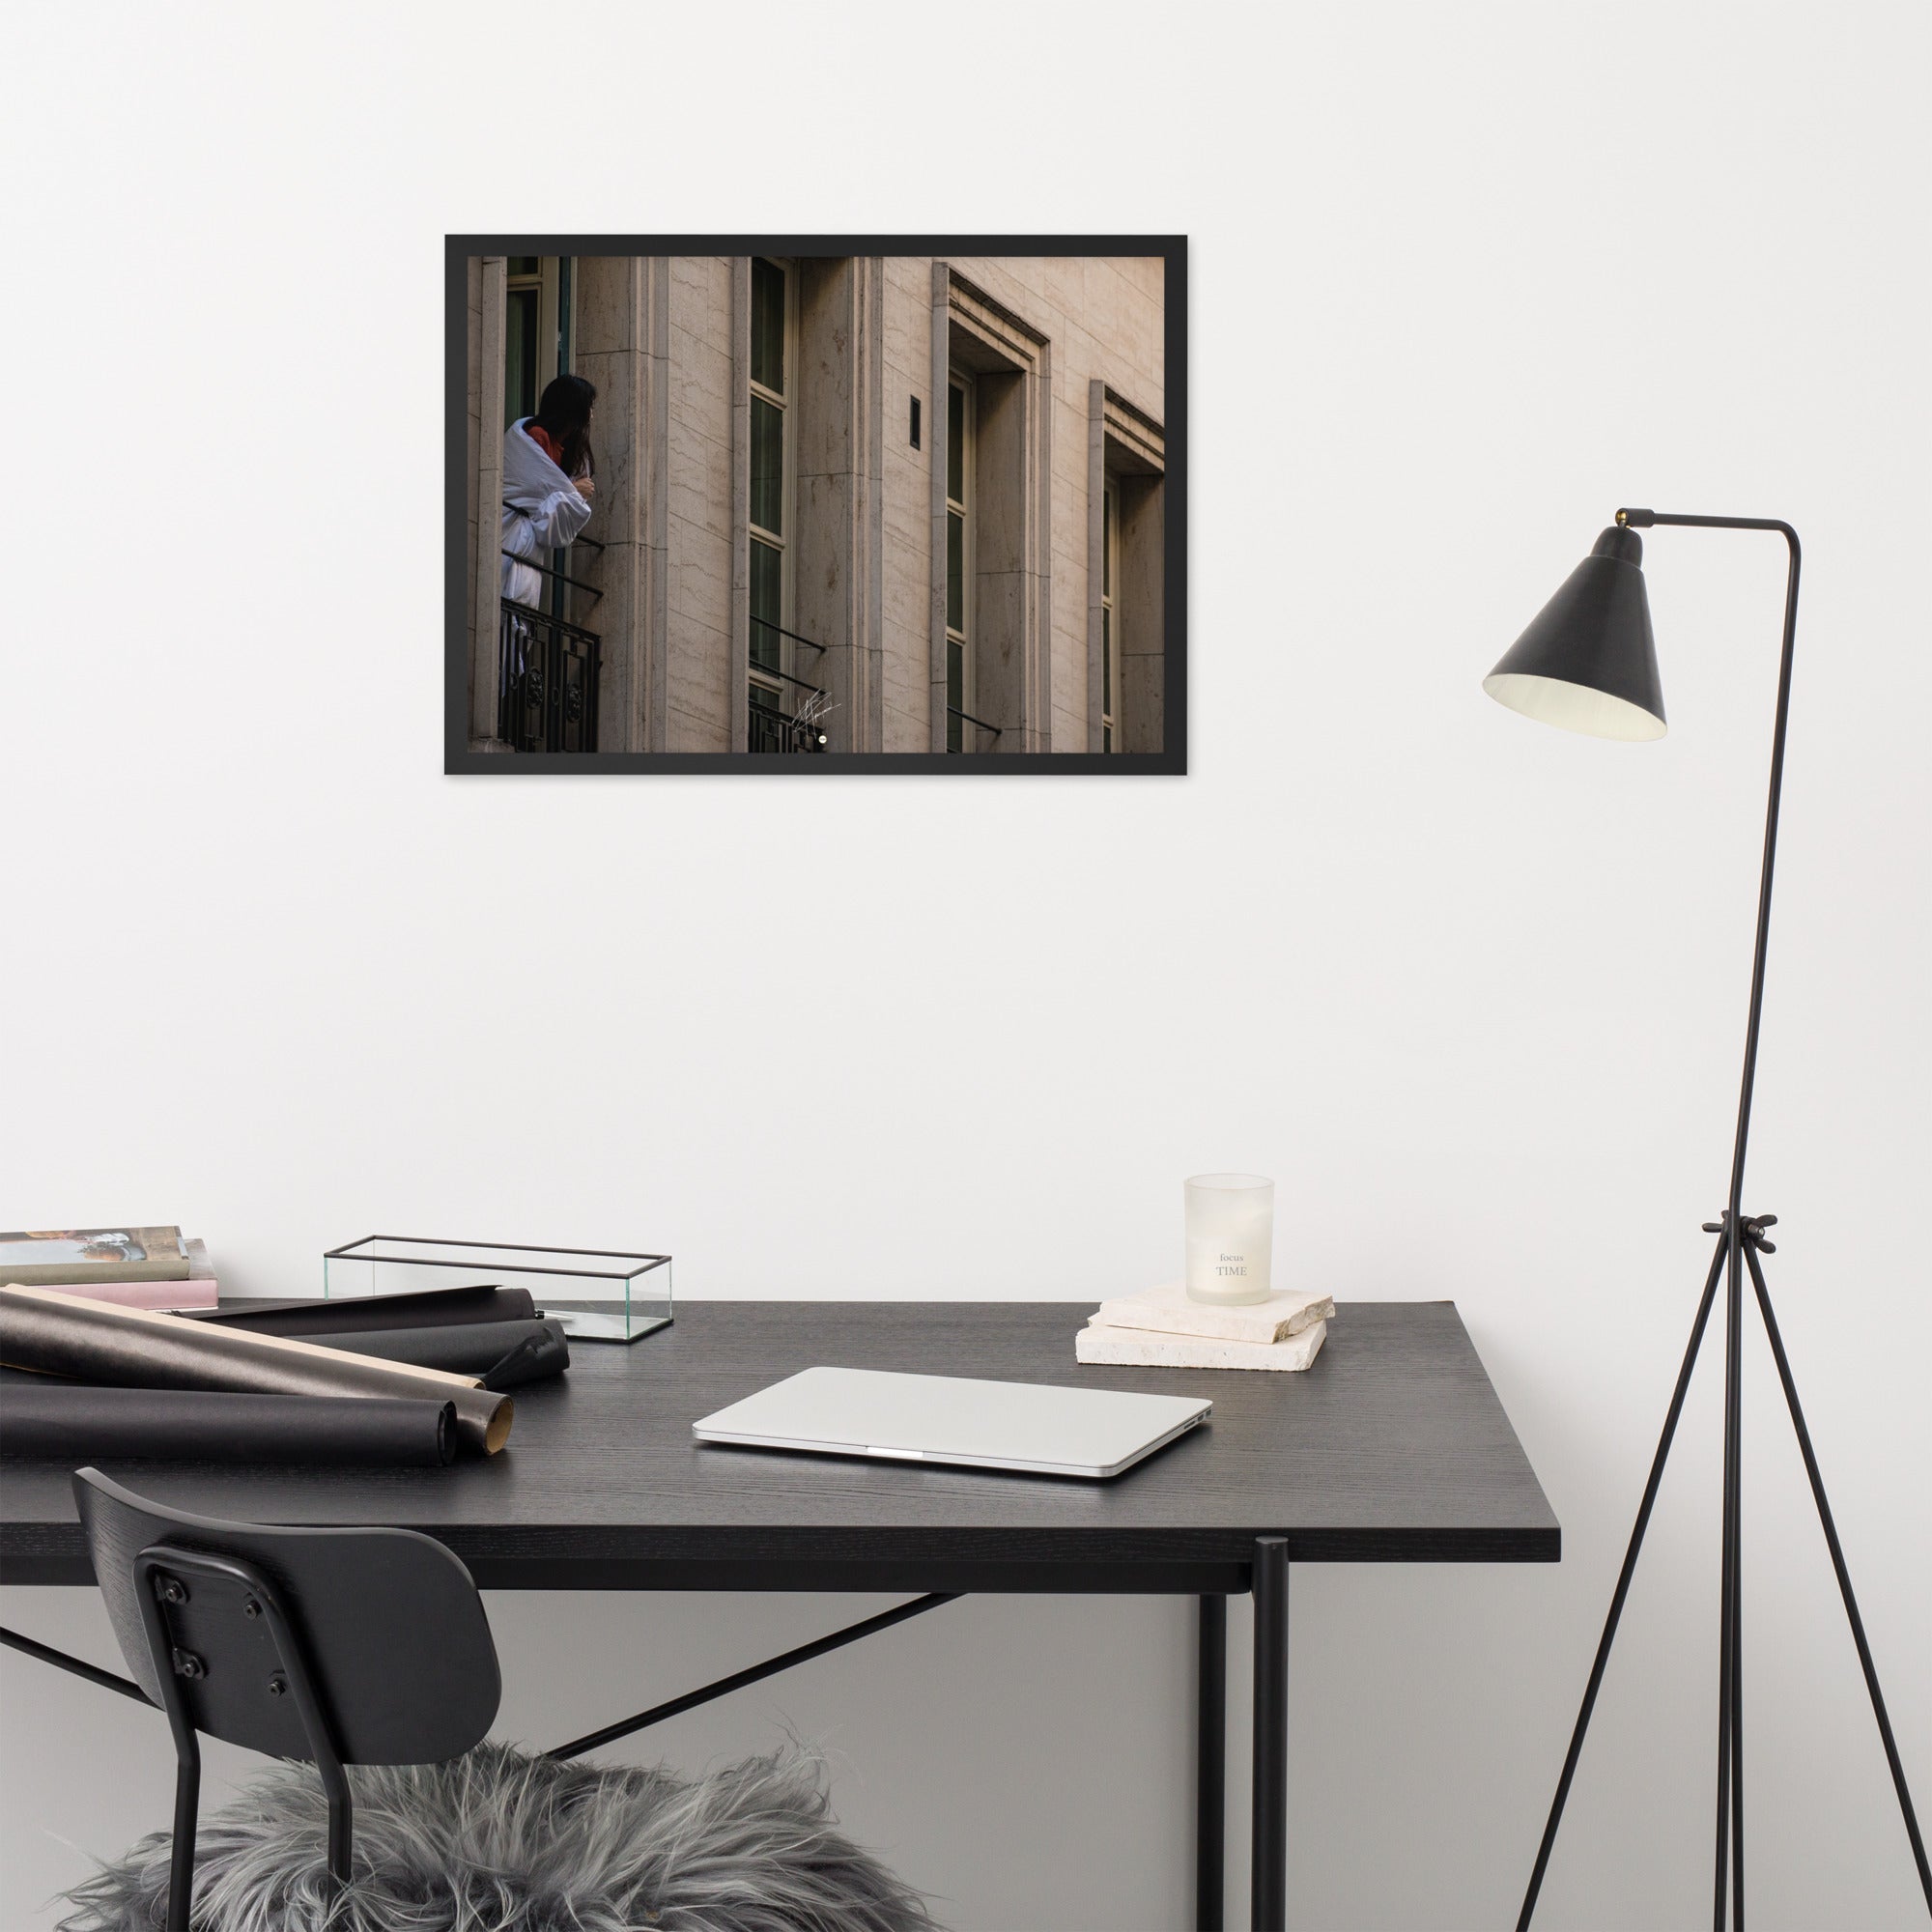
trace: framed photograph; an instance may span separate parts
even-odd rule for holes
[[[1186,768],[1186,248],[1184,237],[465,236],[447,236],[445,772],[452,773],[1184,773]]]

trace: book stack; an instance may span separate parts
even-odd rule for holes
[[[57,1289],[63,1293],[124,1307],[167,1311],[214,1308],[219,1290],[202,1239],[184,1237],[179,1227],[108,1228],[0,1233],[0,1282]]]
[[[1076,1358],[1081,1364],[1291,1371],[1306,1370],[1321,1349],[1334,1309],[1332,1297],[1321,1293],[1281,1293],[1254,1304],[1229,1306],[1190,1300],[1182,1283],[1175,1282],[1102,1304],[1076,1337]]]

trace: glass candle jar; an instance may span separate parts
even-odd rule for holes
[[[1236,1305],[1260,1302],[1269,1295],[1275,1182],[1267,1178],[1245,1174],[1218,1173],[1194,1176],[1184,1182],[1185,1210],[1186,1288],[1189,1298],[1206,1303]]]

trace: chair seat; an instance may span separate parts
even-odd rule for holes
[[[931,1932],[924,1903],[881,1862],[836,1829],[818,1759],[793,1747],[690,1781],[660,1769],[604,1769],[530,1756],[488,1743],[440,1766],[350,1768],[355,1812],[354,1883],[339,1896],[327,1872],[327,1805],[312,1766],[278,1764],[219,1812],[202,1819],[195,1862],[193,1932]],[[62,1932],[148,1932],[164,1921],[171,1840],[155,1833],[71,1891]]]

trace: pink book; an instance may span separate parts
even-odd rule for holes
[[[218,1298],[218,1283],[212,1277],[166,1282],[82,1282],[54,1284],[60,1293],[117,1306],[156,1311],[214,1308]]]

